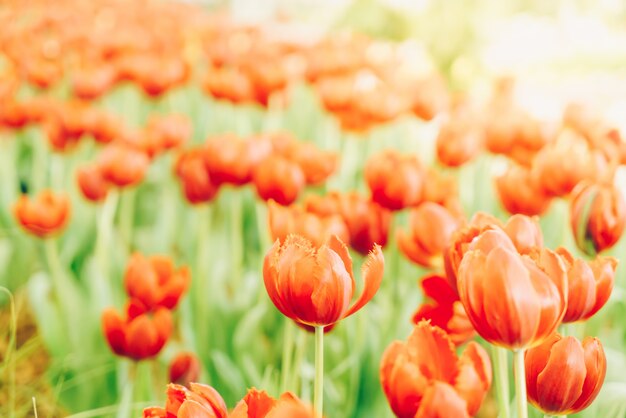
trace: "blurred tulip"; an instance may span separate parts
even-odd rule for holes
[[[201,148],[197,148],[187,150],[181,153],[176,163],[175,171],[182,185],[184,194],[188,202],[192,204],[200,204],[212,200],[218,192],[219,188],[212,180],[205,162],[205,151]]]
[[[457,275],[458,292],[469,318],[479,335],[492,344],[514,350],[537,346],[547,339],[556,329],[564,317],[567,306],[567,277],[564,263],[557,254],[547,249],[538,249],[528,255],[520,255],[509,237],[501,229],[492,229],[483,232],[469,244],[468,250],[463,256]]]
[[[134,253],[127,265],[124,280],[125,287],[129,297],[141,302],[147,310],[153,310],[161,307],[173,310],[177,305],[183,293],[188,289],[191,279],[191,274],[189,268],[184,266],[176,270],[170,257],[157,255],[147,258],[139,253]]]
[[[309,195],[305,204],[308,211],[324,216],[339,214],[343,219],[350,235],[350,246],[365,256],[376,244],[384,247],[387,243],[391,219],[391,212],[356,192],[346,193],[331,192],[322,197]]]
[[[115,354],[137,360],[147,359],[156,356],[165,345],[171,334],[173,326],[170,311],[164,308],[159,308],[152,314],[147,313],[140,302],[130,301],[126,308],[126,314],[122,317],[114,308],[107,308],[102,315],[102,325],[105,336],[110,347]]]
[[[586,253],[592,255],[612,247],[619,241],[626,225],[626,203],[622,194],[615,186],[597,183],[581,182],[572,193],[570,205],[570,220],[572,231],[578,247]]]
[[[190,352],[180,352],[171,361],[169,367],[169,381],[180,385],[187,386],[192,382],[198,381],[201,369],[201,365],[200,361],[196,355]]]
[[[299,165],[292,161],[282,157],[273,155],[265,159],[258,165],[254,171],[253,180],[259,197],[266,201],[272,199],[282,205],[289,205],[295,201],[306,184],[305,176]]]
[[[278,399],[274,399],[265,392],[252,388],[236,406],[228,417],[231,418],[317,418],[311,408],[307,406],[292,393],[288,392],[283,393]]]
[[[533,405],[545,413],[551,415],[563,415],[576,414],[589,406],[597,396],[602,386],[606,373],[606,357],[601,343],[597,338],[587,337],[581,342],[572,336],[564,337],[556,333],[541,345],[527,351],[525,357],[526,384],[528,389],[528,398]]]
[[[447,334],[441,329],[426,322],[422,321],[416,326],[406,342],[395,341],[384,352],[380,367],[380,376],[383,389],[392,410],[398,418],[431,417],[470,417],[476,414],[491,385],[492,377],[491,364],[488,356],[484,349],[474,342],[468,344],[459,358],[455,352],[453,345]]]
[[[445,174],[429,166],[426,172],[424,183],[423,197],[425,201],[436,203],[446,208],[457,217],[464,217],[463,209],[460,200],[458,190],[458,180],[453,176]]]
[[[365,168],[365,179],[371,191],[373,200],[382,206],[391,210],[398,210],[417,205],[423,200],[424,172],[422,165],[416,157],[401,154],[396,151],[389,150],[373,156],[367,162]]]
[[[483,137],[482,132],[475,121],[468,116],[456,116],[442,125],[436,140],[436,149],[438,161],[444,165],[450,167],[458,167],[472,160],[480,152],[483,145]]]
[[[251,81],[245,73],[240,68],[223,68],[209,67],[207,73],[203,79],[203,90],[217,99],[223,99],[235,103],[241,103],[252,102],[255,96],[254,87]]]
[[[70,201],[67,195],[55,192],[51,190],[43,190],[32,198],[24,194],[19,197],[13,208],[14,216],[25,231],[40,238],[46,238],[59,233],[63,230],[69,220],[70,212]]]
[[[216,184],[226,183],[238,186],[244,185],[252,180],[254,170],[259,163],[270,155],[272,151],[272,146],[270,142],[266,140],[245,140],[233,135],[229,134],[209,139],[205,145],[205,160],[210,173]]]
[[[120,137],[123,130],[122,123],[117,116],[108,112],[95,108],[90,108],[87,116],[88,132],[93,136],[95,141],[104,144],[109,143]]]
[[[20,129],[30,122],[28,116],[27,104],[10,99],[3,99],[2,107],[0,107],[0,126],[7,127],[13,129]]]
[[[84,68],[76,70],[72,76],[72,86],[73,94],[78,98],[85,100],[94,100],[100,97],[110,90],[117,80],[117,72],[114,67],[103,63],[99,63],[91,68]]]
[[[129,146],[116,143],[109,145],[102,150],[98,157],[97,163],[99,166],[104,179],[118,187],[126,187],[136,185],[142,181],[148,169],[150,161],[148,157],[143,153],[132,148]]]
[[[196,383],[190,383],[190,389],[174,383],[170,383],[167,388],[166,408],[156,407],[145,408],[143,412],[143,418],[225,418],[229,415],[225,402],[219,393],[213,388],[207,385]]]
[[[537,179],[528,168],[517,165],[511,165],[504,174],[496,178],[495,185],[502,205],[510,214],[521,214],[531,216],[539,216],[545,213],[550,206],[552,199],[544,190]]]
[[[99,166],[91,164],[78,168],[76,172],[77,182],[80,189],[84,197],[88,200],[94,202],[101,202],[106,198],[109,189],[109,185],[102,175]]]
[[[180,114],[171,114],[163,116],[154,116],[148,120],[145,130],[145,134],[151,138],[151,140],[158,144],[159,152],[179,147],[185,143],[191,138],[192,130],[191,123],[187,116]]]
[[[428,121],[434,118],[436,115],[445,111],[450,107],[450,100],[449,93],[444,78],[438,75],[433,75],[424,78],[413,84],[411,103],[413,113],[419,118]]]
[[[560,246],[556,251],[561,257],[564,262],[568,272],[568,307],[562,322],[566,323],[586,320],[591,317],[605,305],[609,298],[613,289],[618,260],[612,257],[596,257],[594,261],[587,262],[581,259],[575,259],[568,250]]]
[[[410,227],[409,231],[399,230],[397,234],[398,246],[405,256],[414,262],[424,267],[432,267],[438,265],[442,265],[442,254],[448,244],[453,233],[457,230],[461,221],[443,207],[431,202],[424,202],[410,212]]]
[[[326,179],[334,173],[338,164],[337,154],[329,151],[322,151],[311,143],[299,142],[297,146],[292,150],[288,158],[298,164],[303,171],[307,184],[312,185],[322,184]]]
[[[435,274],[424,277],[420,283],[424,296],[432,300],[432,302],[426,302],[422,303],[414,315],[412,321],[417,326],[421,321],[426,320],[431,324],[444,330],[452,342],[457,346],[462,345],[476,335],[475,331],[456,292],[450,285],[446,278]]]
[[[311,326],[325,326],[333,324],[355,313],[371,300],[380,286],[383,274],[384,260],[382,252],[378,245],[373,248],[362,269],[364,285],[358,299],[350,306],[356,287],[352,271],[352,261],[347,248],[339,239],[333,236],[327,243],[319,247],[313,247],[312,243],[304,238],[296,235],[290,235],[284,242],[276,241],[265,257],[263,271],[265,286],[270,298],[280,312],[296,322]]]
[[[269,226],[273,240],[278,240],[283,241],[291,234],[296,234],[301,236],[312,242],[313,246],[318,247],[328,240],[331,236],[335,235],[341,240],[345,242],[349,241],[349,233],[346,225],[341,216],[333,214],[326,216],[319,215],[311,212],[306,212],[303,208],[294,205],[286,207],[278,204],[271,200],[268,202],[269,214]]]
[[[532,174],[546,193],[555,196],[564,196],[570,193],[578,183],[584,180],[595,180],[599,178],[602,170],[607,164],[599,152],[591,151],[583,139],[576,136],[562,136],[556,142],[545,147],[534,158],[532,166]]]

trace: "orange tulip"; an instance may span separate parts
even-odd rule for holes
[[[451,340],[443,330],[426,322],[422,321],[416,326],[406,342],[395,341],[384,352],[380,367],[380,376],[383,389],[392,410],[398,418],[455,417],[469,417],[475,415],[490,387],[492,378],[491,364],[485,350],[475,342],[470,342],[459,358],[456,354]]]
[[[584,180],[593,180],[598,179],[606,164],[599,151],[591,151],[583,139],[577,136],[562,136],[559,140],[543,148],[534,158],[532,166],[532,173],[546,193],[555,196],[564,196],[570,193],[578,183]]]
[[[564,317],[567,306],[567,276],[564,264],[557,254],[547,249],[537,249],[528,255],[520,255],[511,240],[501,229],[491,229],[483,232],[472,241],[464,255],[457,273],[457,284],[459,296],[476,331],[486,340],[492,344],[514,350],[528,348],[541,344],[554,332]]]
[[[294,395],[290,392],[286,392],[281,395],[279,399],[273,399],[264,391],[260,391],[252,387],[230,414],[228,418],[316,418],[311,408],[307,406]]]
[[[116,143],[107,146],[101,151],[97,162],[100,168],[103,178],[109,182],[119,187],[124,187],[136,185],[142,181],[148,169],[150,161],[148,157],[143,153],[120,143]]]
[[[180,385],[187,386],[192,382],[196,382],[199,378],[201,367],[200,361],[195,354],[188,352],[181,352],[174,357],[170,363],[169,368],[169,381]]]
[[[254,170],[258,164],[271,154],[272,150],[272,144],[266,140],[259,140],[253,139],[245,140],[233,135],[224,135],[220,137],[212,138],[205,143],[205,160],[210,173],[216,184],[226,183],[238,186],[244,185],[252,180]]]
[[[106,197],[109,189],[109,185],[102,175],[100,168],[96,165],[88,165],[78,168],[76,173],[78,186],[86,199],[93,202],[102,202]]]
[[[483,136],[475,120],[470,119],[468,116],[458,116],[448,121],[441,126],[436,142],[436,149],[438,161],[444,165],[450,167],[458,167],[472,160],[480,152],[483,145]]]
[[[452,342],[458,346],[466,342],[475,336],[475,331],[456,292],[450,285],[446,278],[435,274],[427,276],[422,279],[420,284],[425,297],[429,298],[433,301],[422,303],[414,315],[412,320],[415,325],[419,324],[422,320],[428,320],[431,324],[444,330]]]
[[[107,65],[103,63],[99,63],[91,68],[83,68],[75,71],[72,77],[72,86],[73,94],[80,99],[89,100],[93,100],[99,98],[113,87],[117,80],[117,70],[112,66]]]
[[[41,238],[46,238],[59,233],[63,230],[69,220],[70,210],[70,199],[64,194],[58,194],[50,190],[44,190],[36,196],[32,198],[27,195],[21,195],[13,208],[14,215],[22,227],[28,232]]]
[[[530,216],[541,215],[545,213],[549,208],[552,200],[551,196],[544,191],[536,177],[532,175],[531,171],[525,167],[517,165],[511,165],[504,174],[498,177],[495,182],[497,192],[503,207],[511,214],[522,214]]]
[[[272,199],[278,203],[284,205],[288,205],[294,202],[306,184],[306,179],[302,170],[299,165],[281,156],[274,155],[265,159],[255,168],[253,178],[256,189],[259,196],[266,201]]]
[[[192,204],[199,204],[212,200],[218,192],[219,188],[213,181],[205,162],[205,153],[204,149],[195,148],[183,152],[179,157],[176,163],[175,171],[181,182],[184,194],[188,202]]]
[[[454,177],[443,173],[431,167],[426,170],[423,195],[425,201],[436,203],[444,207],[456,216],[461,217],[465,217],[458,193],[458,180]]]
[[[290,235],[283,243],[277,240],[265,257],[263,271],[264,281],[269,297],[281,313],[298,323],[311,326],[325,326],[333,324],[361,309],[377,292],[382,280],[384,265],[384,259],[380,246],[374,246],[362,269],[364,285],[358,298],[350,307],[350,302],[354,294],[356,285],[352,271],[352,261],[347,248],[339,239],[333,236],[327,243],[319,247],[313,247],[312,243],[304,238],[296,235]]]
[[[213,388],[207,385],[196,383],[190,383],[190,389],[180,385],[171,383],[168,386],[166,394],[167,396],[165,408],[157,407],[151,407],[144,409],[143,414],[144,418],[226,418],[228,414],[228,410],[224,401],[220,394]]]
[[[291,234],[297,234],[311,241],[315,247],[319,247],[332,236],[335,235],[343,241],[349,241],[349,233],[346,225],[341,216],[332,214],[327,216],[324,216],[309,212],[298,206],[293,205],[286,207],[275,203],[271,199],[268,203],[269,213],[269,227],[272,235],[272,239],[283,241]]]
[[[120,119],[115,115],[105,111],[95,108],[90,108],[87,113],[86,118],[87,119],[88,131],[98,143],[109,143],[118,138],[122,135],[123,128]]]
[[[597,338],[587,337],[581,342],[572,336],[564,337],[556,333],[541,345],[525,352],[525,361],[526,381],[528,398],[532,404],[545,413],[552,415],[567,415],[579,412],[586,408],[594,401],[602,386],[606,373],[606,357],[601,343]]]
[[[350,244],[355,250],[364,255],[368,253],[375,244],[384,247],[387,243],[391,217],[391,212],[365,197],[355,192],[341,194],[337,192],[331,192],[322,197],[316,196],[309,196],[305,204],[308,211],[324,216],[339,214],[343,219],[350,235]]]
[[[166,256],[152,256],[148,258],[139,253],[134,253],[127,266],[124,278],[125,287],[129,297],[141,302],[147,310],[153,310],[161,307],[173,310],[177,305],[182,295],[188,288],[191,280],[189,268],[185,266],[176,270],[171,259]]]
[[[185,143],[191,138],[192,130],[191,123],[187,116],[180,114],[172,114],[161,116],[153,116],[148,121],[145,130],[145,135],[150,138],[150,142],[157,144],[157,153],[182,146]]]
[[[418,264],[425,267],[431,267],[442,263],[441,257],[444,250],[447,246],[453,233],[456,231],[461,221],[443,207],[431,202],[424,202],[410,212],[410,229],[408,233],[403,230],[399,230],[397,235],[398,247],[409,259]]]
[[[247,75],[242,69],[234,67],[225,67],[221,68],[210,66],[207,73],[202,81],[202,86],[205,92],[211,95],[217,99],[222,99],[230,101],[234,103],[248,103],[253,101],[255,96],[254,87],[251,81]]]
[[[417,157],[403,155],[395,151],[389,150],[371,157],[367,162],[365,168],[365,179],[371,191],[373,200],[382,206],[391,210],[399,210],[408,207],[417,205],[422,201],[424,184],[424,171]]]
[[[458,286],[456,284],[459,265],[473,240],[486,230],[495,229],[503,230],[509,237],[518,252],[526,254],[535,248],[543,246],[543,236],[537,218],[533,218],[522,215],[513,215],[504,226],[498,219],[491,215],[483,212],[478,212],[472,218],[468,224],[454,233],[451,238],[449,247],[444,251],[444,265],[447,277],[454,289]]]
[[[147,312],[140,302],[132,301],[127,305],[125,316],[121,316],[114,308],[107,308],[102,315],[102,325],[105,336],[110,347],[115,354],[136,360],[140,360],[156,356],[165,345],[171,334],[173,326],[170,311],[164,308],[158,308],[152,315]]]
[[[560,247],[555,250],[561,257],[565,264],[568,272],[568,304],[566,313],[563,319],[564,323],[574,322],[589,319],[607,303],[613,289],[618,260],[612,257],[596,257],[594,261],[587,262],[581,259],[576,259],[564,247]]]
[[[289,153],[288,158],[298,164],[303,171],[307,184],[316,185],[324,182],[336,170],[338,161],[337,154],[329,151],[321,150],[310,143],[299,142]]]
[[[588,254],[595,254],[611,247],[617,243],[623,234],[626,223],[626,203],[622,194],[617,188],[611,185],[581,182],[573,192],[570,204],[570,223],[578,247]]]

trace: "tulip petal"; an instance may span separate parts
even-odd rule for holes
[[[383,277],[384,267],[384,258],[381,247],[376,244],[368,256],[361,270],[361,274],[363,279],[364,285],[361,294],[355,303],[348,310],[343,316],[344,318],[349,316],[361,309],[366,304],[370,301],[379,289]]]
[[[193,400],[185,400],[180,407],[178,411],[177,418],[217,418],[217,415],[212,411],[208,409],[201,404]]]
[[[537,380],[540,373],[544,370],[549,359],[552,345],[563,337],[557,333],[554,333],[550,338],[546,340],[541,344],[526,351],[525,354],[525,370],[527,390],[529,400],[535,404],[533,401],[537,399]]]
[[[484,349],[479,345],[472,341],[467,346],[459,359],[459,372],[454,381],[454,387],[460,397],[466,401],[469,415],[474,416],[478,411],[491,385],[492,375],[491,363],[488,355]]]
[[[190,383],[190,388],[192,392],[201,396],[208,404],[213,410],[217,418],[226,418],[228,411],[227,407],[224,400],[218,392],[212,387],[208,385],[196,383]]]
[[[449,384],[440,381],[436,381],[428,387],[421,402],[415,418],[470,418],[468,412],[466,403]]]
[[[581,395],[576,402],[572,405],[568,414],[578,412],[588,407],[596,398],[604,382],[607,367],[605,354],[601,342],[596,338],[586,337],[582,343],[584,354],[584,358],[586,370],[586,374]]]
[[[537,403],[540,409],[548,413],[557,414],[568,411],[581,394],[586,373],[583,348],[579,341],[572,337],[564,337],[552,346],[549,359],[544,369],[537,377]]]

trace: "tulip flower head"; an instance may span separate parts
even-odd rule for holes
[[[229,416],[229,418],[316,418],[311,408],[306,405],[291,392],[285,392],[277,399],[272,398],[266,392],[251,388],[242,400],[238,403]]]
[[[143,153],[123,143],[113,143],[104,148],[98,157],[97,164],[99,165],[103,178],[108,182],[118,187],[126,187],[136,185],[142,181],[148,169],[150,162],[149,158]]]
[[[103,177],[99,166],[91,164],[93,165],[88,165],[78,168],[76,172],[77,183],[84,197],[88,200],[94,202],[101,202],[106,198],[110,185]]]
[[[565,315],[567,304],[567,277],[564,263],[557,254],[547,249],[537,249],[527,255],[520,254],[509,237],[501,229],[486,230],[472,241],[464,255],[457,273],[457,281],[458,293],[470,320],[479,335],[492,344],[514,350],[536,346],[546,340],[556,329]]]
[[[412,321],[417,326],[422,320],[428,320],[431,324],[440,328],[445,331],[452,342],[457,346],[459,346],[475,336],[475,331],[458,296],[445,277],[440,276],[435,274],[424,277],[420,283],[424,296],[432,300],[431,302],[426,302],[422,303],[414,314]]]
[[[426,267],[431,267],[437,265],[442,265],[442,254],[449,242],[452,235],[460,225],[460,220],[451,213],[445,208],[437,204],[430,202],[425,202],[410,212],[410,228],[408,232],[399,229],[397,236],[398,246],[404,255],[417,264]]]
[[[194,205],[204,203],[214,199],[220,187],[215,183],[210,174],[205,162],[204,149],[200,148],[186,150],[179,157],[176,163],[175,171],[181,183],[185,197],[189,203]]]
[[[148,312],[141,302],[131,300],[126,307],[126,312],[124,316],[120,315],[114,308],[107,308],[102,315],[102,327],[108,343],[114,353],[118,355],[128,357],[134,360],[140,360],[156,356],[165,345],[171,334],[173,326],[170,310],[163,308],[158,308],[153,314]]]
[[[186,266],[176,269],[170,257],[157,255],[148,258],[139,253],[134,253],[127,266],[124,278],[125,289],[130,297],[142,303],[149,311],[161,307],[168,309],[174,309],[178,303],[182,295],[190,285],[191,277],[190,270]]]
[[[588,407],[594,401],[602,386],[606,373],[606,358],[601,342],[596,338],[587,337],[581,342],[572,336],[564,337],[556,333],[541,345],[531,349],[525,353],[525,364],[527,392],[529,401],[536,407],[548,415],[568,415],[577,413]]]
[[[143,410],[143,418],[225,418],[229,415],[225,402],[219,393],[212,387],[207,385],[196,383],[190,383],[189,389],[184,386],[172,383],[168,385],[166,393],[166,404],[165,408],[159,407],[150,407]]]
[[[334,236],[320,247],[314,247],[310,241],[298,235],[291,235],[284,241],[277,240],[265,257],[263,271],[265,287],[271,300],[281,313],[298,323],[315,327],[331,325],[355,313],[371,300],[380,286],[383,274],[384,260],[381,248],[375,244],[362,269],[364,285],[361,294],[354,303],[350,305],[356,286],[352,270],[352,261],[347,248],[344,243]]]
[[[612,257],[600,257],[588,262],[584,260],[574,258],[564,247],[560,247],[555,250],[561,257],[565,264],[568,272],[568,307],[562,322],[566,323],[587,320],[602,308],[608,300],[614,287],[615,276],[618,260]]]
[[[373,200],[382,206],[391,210],[400,210],[412,206],[418,205],[423,200],[424,178],[424,170],[417,157],[402,155],[395,151],[388,150],[372,157],[367,162],[365,168],[365,179],[371,191]]]
[[[508,168],[506,172],[495,180],[495,184],[501,204],[510,214],[521,214],[530,216],[541,215],[545,213],[549,208],[552,201],[552,196],[546,193],[539,183],[538,179],[531,172],[528,168],[518,165],[513,165]]]
[[[606,249],[610,248],[618,242],[622,235],[626,226],[626,203],[622,194],[616,187],[599,183],[581,182],[573,192],[570,204],[570,217],[571,227],[578,247],[588,254],[593,255]]]
[[[383,389],[392,410],[398,418],[437,417],[467,417],[474,416],[478,410],[489,389],[492,379],[491,363],[485,350],[475,342],[469,342],[462,354],[458,357],[448,336],[444,331],[426,321],[422,321],[416,326],[406,342],[395,341],[384,352],[380,367],[380,376]]]
[[[182,385],[187,386],[192,382],[197,382],[200,374],[201,366],[200,361],[196,355],[190,352],[180,352],[171,361],[169,367],[169,376],[170,382]]]
[[[17,220],[25,231],[40,238],[45,238],[50,237],[61,232],[68,222],[70,213],[70,199],[64,194],[56,193],[51,190],[44,190],[32,198],[25,194],[21,195],[13,208],[13,212]]]
[[[278,203],[284,205],[289,205],[295,201],[306,184],[306,178],[302,169],[298,164],[286,158],[277,155],[268,157],[255,168],[253,178],[258,195],[265,200],[272,199]]]

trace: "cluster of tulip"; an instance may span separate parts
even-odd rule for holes
[[[605,352],[598,338],[578,338],[588,327],[570,328],[595,316],[608,302],[616,283],[618,260],[605,254],[621,239],[626,225],[626,203],[614,180],[626,157],[626,148],[617,129],[581,105],[564,106],[562,120],[550,123],[530,114],[517,104],[511,80],[497,81],[491,98],[483,103],[449,93],[443,80],[419,61],[411,43],[391,44],[356,35],[303,33],[288,25],[240,25],[185,4],[147,0],[57,1],[53,10],[46,0],[9,0],[0,16],[0,224],[6,224],[15,253],[36,253],[12,228],[15,223],[43,242],[44,274],[32,276],[26,287],[49,353],[64,369],[53,383],[90,368],[96,358],[108,370],[63,398],[66,409],[103,408],[109,400],[122,418],[139,412],[135,401],[163,402],[159,358],[172,358],[164,407],[145,407],[144,418],[289,418],[322,416],[324,398],[334,406],[329,416],[382,416],[390,409],[399,417],[475,417],[495,384],[500,417],[510,418],[509,349],[512,353],[518,418],[527,417],[527,401],[548,415],[577,413],[590,405],[601,389],[607,369]],[[494,193],[510,216],[504,221],[488,213],[467,210],[480,190],[490,190],[489,179],[481,178],[467,194],[463,178],[480,158],[506,160],[507,170],[494,180]],[[569,198],[569,220],[574,246],[544,244],[550,236],[539,224]],[[418,117],[420,128],[393,135],[421,138],[398,145],[385,130]],[[310,112],[312,122],[323,127],[301,135],[302,116],[290,126],[289,114]],[[430,164],[424,127],[432,131],[437,164]],[[312,95],[315,113],[297,100],[300,86]],[[147,384],[134,369],[153,360]],[[314,374],[305,346],[314,337]],[[362,285],[355,280],[353,264],[361,267]],[[324,354],[335,367],[324,376]],[[419,275],[421,291],[406,284]],[[553,222],[562,234],[566,218]],[[124,375],[138,386],[124,386]],[[200,384],[204,373],[212,386]]]

